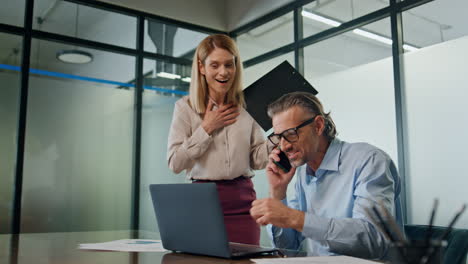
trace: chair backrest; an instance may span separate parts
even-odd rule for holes
[[[444,254],[443,261],[444,264],[465,264],[467,256],[468,250],[468,230],[464,229],[452,229],[451,233],[447,238],[447,247]],[[405,232],[407,237],[412,240],[424,240],[426,237],[428,226],[426,225],[405,225]],[[432,234],[432,238],[439,238],[447,229],[446,227],[434,226]]]

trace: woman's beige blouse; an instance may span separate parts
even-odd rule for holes
[[[185,96],[176,102],[171,126],[168,139],[168,145],[167,158],[169,168],[176,173],[186,170],[187,178],[192,179],[220,180],[233,179],[240,176],[254,177],[253,170],[257,170],[265,168],[268,162],[268,144],[263,135],[263,130],[243,108],[240,109],[240,114],[235,123],[226,127],[214,131],[211,136],[207,134],[205,130],[201,127],[202,120],[201,116],[192,109],[188,102],[188,96]]]

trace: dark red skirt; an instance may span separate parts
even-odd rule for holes
[[[221,180],[215,181],[201,180],[197,180],[192,183],[201,183],[212,182],[216,183],[219,196],[224,215],[224,219],[229,241],[234,242],[259,245],[260,239],[260,227],[250,215],[250,210],[252,202],[256,199],[256,194],[251,179],[242,176],[231,180]]]

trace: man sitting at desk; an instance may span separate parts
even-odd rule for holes
[[[374,146],[364,143],[348,143],[337,139],[335,125],[329,113],[324,113],[323,106],[314,95],[302,92],[295,92],[283,96],[268,107],[268,114],[272,119],[274,133],[269,136],[269,140],[285,152],[293,167],[287,174],[271,161],[279,161],[280,150],[276,148],[269,154],[270,161],[266,169],[270,187],[270,198],[255,200],[250,212],[253,218],[261,225],[268,225],[268,231],[275,247],[297,250],[306,240],[308,255],[347,255],[372,259],[385,257],[389,243],[365,214],[365,208],[369,208],[382,201],[387,210],[392,212],[401,228],[402,224],[401,207],[399,198],[400,190],[400,182],[395,165],[387,154]],[[286,197],[287,186],[296,174],[295,197]]]

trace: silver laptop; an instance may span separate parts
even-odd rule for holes
[[[149,185],[162,243],[165,249],[195,254],[213,256],[225,258],[231,258],[273,253],[278,251],[273,248],[266,248],[254,245],[234,243],[228,241],[227,233],[225,228],[223,215],[215,183],[204,183],[200,184],[157,184]]]

